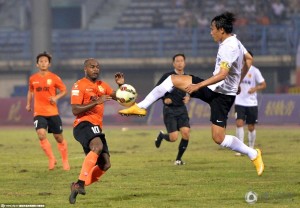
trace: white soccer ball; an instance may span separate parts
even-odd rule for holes
[[[137,97],[137,93],[134,87],[128,84],[123,84],[116,92],[117,101],[118,101],[120,105],[127,107],[132,106],[134,104]]]
[[[250,191],[246,193],[245,196],[245,201],[250,204],[253,204],[257,202],[258,198],[257,194],[255,192],[251,191]]]

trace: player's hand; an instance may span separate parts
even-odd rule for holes
[[[96,99],[97,104],[101,104],[107,101],[112,100],[112,97],[108,95],[103,95],[99,97]]]
[[[183,99],[183,103],[186,104],[190,101],[190,96],[185,96]]]
[[[115,75],[115,81],[119,86],[124,84],[125,80],[124,78],[124,74],[120,72],[117,72]]]
[[[198,85],[194,84],[191,84],[185,88],[186,92],[190,94],[196,91],[200,88]]]
[[[250,94],[252,94],[256,91],[255,88],[250,88],[248,92]]]
[[[241,90],[241,88],[242,87],[238,86],[238,89],[236,94],[238,94],[236,95],[240,94]]]
[[[31,110],[31,106],[30,105],[26,105],[26,109],[29,113]]]
[[[168,105],[172,103],[172,100],[169,98],[165,98],[164,100],[164,104]]]
[[[51,97],[49,98],[50,104],[54,105],[57,101],[58,100],[54,97]]]

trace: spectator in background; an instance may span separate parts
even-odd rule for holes
[[[155,9],[154,14],[153,12],[152,23],[152,28],[162,28],[164,27],[164,23],[163,20],[162,15],[159,9]]]
[[[248,20],[244,14],[242,12],[237,20],[236,19],[235,26],[240,27],[246,26],[248,24]]]
[[[225,1],[223,0],[219,1],[221,2],[215,3],[215,4],[213,8],[213,11],[216,13],[220,13],[225,11]]]
[[[249,0],[244,3],[246,4],[243,9],[247,14],[251,14],[256,12],[256,10],[255,3],[253,1]]]
[[[204,29],[204,28],[206,29],[209,24],[209,21],[207,17],[205,16],[204,15],[202,12],[198,12],[200,13],[196,14],[196,17],[195,15],[198,25],[198,26],[200,29]]]
[[[270,25],[270,20],[268,16],[267,15],[266,16],[267,12],[263,10],[261,11],[260,11],[258,15],[256,20],[259,25],[263,25],[265,26]]]
[[[290,11],[291,15],[298,15],[299,17],[300,13],[300,1],[298,0],[288,0],[288,10]]]
[[[186,0],[173,0],[172,4],[173,6],[173,8],[185,8],[186,6]]]
[[[273,14],[277,23],[279,23],[284,18],[285,14],[285,5],[280,1],[282,0],[274,0],[273,2],[272,0],[271,6]]]
[[[243,8],[244,16],[245,16],[249,19],[250,17],[251,19],[255,17],[256,13],[256,6],[253,0],[247,0],[246,2],[242,1],[244,2],[240,2],[240,6]],[[245,3],[245,7],[244,5]]]

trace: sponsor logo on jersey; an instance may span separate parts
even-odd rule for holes
[[[47,85],[51,85],[52,83],[52,79],[47,79]]]
[[[71,93],[72,93],[72,96],[79,96],[79,90],[73,89]]]

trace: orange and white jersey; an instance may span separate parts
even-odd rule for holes
[[[106,83],[102,81],[99,80],[94,83],[90,81],[90,80],[86,78],[82,78],[75,83],[72,88],[71,95],[71,104],[86,104],[90,103],[93,99],[97,98],[103,95],[110,95],[113,93],[113,89]],[[87,121],[95,125],[99,125],[102,129],[103,122],[104,104],[104,103],[97,105],[88,111],[76,116],[76,118],[73,125],[74,127],[78,125],[79,123],[83,121]]]
[[[48,72],[44,75],[39,74],[41,73],[36,73],[29,77],[29,91],[33,93],[34,99],[34,116],[40,115],[43,116],[50,116],[57,115],[59,114],[56,102],[55,104],[50,103],[50,97],[56,96],[57,92],[57,89],[61,91],[66,91],[66,87],[65,85],[59,76],[51,72]]]

